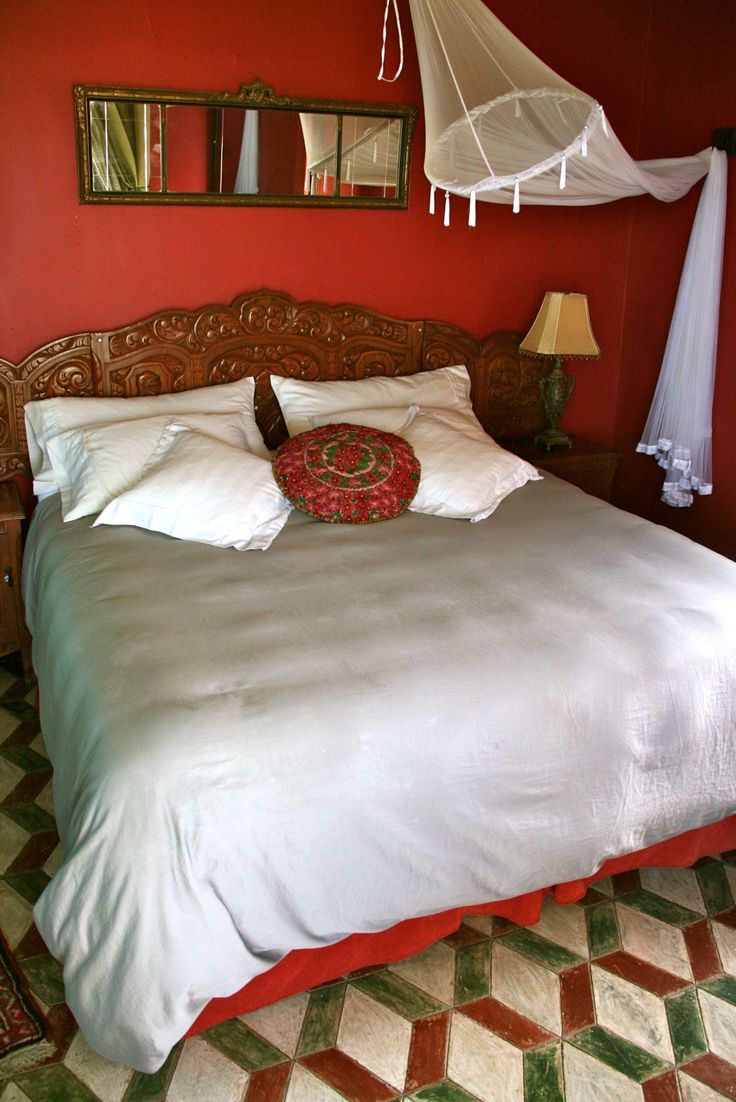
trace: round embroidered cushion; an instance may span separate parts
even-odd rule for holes
[[[300,434],[284,443],[275,454],[273,461],[274,476],[284,495],[298,510],[330,523],[370,523],[393,518],[407,510],[419,487],[420,465],[410,444],[397,435],[372,428],[345,423],[326,425]]]

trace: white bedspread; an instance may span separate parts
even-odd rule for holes
[[[376,931],[409,917],[506,897],[592,873],[605,861],[736,811],[736,565],[664,529],[626,515],[550,477],[514,492],[491,518],[477,525],[413,514],[382,524],[352,527],[321,524],[295,514],[267,553],[226,551],[130,529],[90,528],[88,520],[62,526],[55,498],[41,504],[26,552],[25,587],[40,685],[43,732],[55,769],[55,803],[66,859],[35,907],[36,922],[52,953],[63,961],[67,999],[90,1044],[110,1058],[153,1072],[211,997],[229,995],[292,949],[325,945],[356,931]]]

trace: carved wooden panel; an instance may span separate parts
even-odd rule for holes
[[[500,332],[480,342],[461,329],[439,322],[406,321],[378,314],[360,306],[298,302],[285,293],[263,290],[240,295],[231,305],[211,304],[194,311],[166,310],[113,331],[72,335],[46,344],[17,365],[0,359],[0,478],[28,468],[23,412],[26,400],[65,396],[129,396],[158,394],[223,383],[248,376],[256,378],[256,415],[268,445],[275,448],[287,434],[269,379],[275,373],[301,379],[354,379],[377,375],[394,376],[466,362],[473,380],[472,397],[480,420],[495,437],[529,436],[542,427],[543,417],[538,381],[543,370],[537,362],[519,358],[517,334]]]
[[[542,429],[545,420],[539,381],[549,368],[544,366],[545,361],[519,356],[520,335],[509,331],[500,331],[479,342],[466,332],[450,325],[430,321],[425,324],[422,365],[424,369],[433,369],[455,363],[466,363],[472,380],[471,394],[475,411],[484,428],[495,438],[513,439],[532,436]]]

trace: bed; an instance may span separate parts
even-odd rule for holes
[[[240,553],[124,525],[90,525],[89,514],[63,523],[58,493],[45,497],[35,511],[24,560],[24,591],[65,862],[36,905],[36,921],[51,951],[63,961],[67,998],[89,1042],[104,1055],[150,1073],[182,1035],[360,967],[409,955],[459,926],[462,912],[475,909],[532,923],[547,889],[562,901],[579,898],[592,878],[640,864],[688,864],[704,854],[736,847],[736,566],[707,550],[545,475],[510,492],[488,519],[476,524],[412,512],[380,525],[323,524],[294,510],[265,554]],[[0,362],[2,473],[28,474],[23,406],[55,397],[161,395],[255,378],[255,413],[269,449],[285,440],[286,428],[270,376],[317,381],[407,377],[467,364],[475,412],[490,435],[507,440],[531,435],[542,422],[537,363],[519,358],[517,335],[502,332],[480,342],[448,324],[394,320],[356,307],[329,307],[263,291],[194,312],[166,312],[110,333],[79,334],[50,343],[18,365]]]

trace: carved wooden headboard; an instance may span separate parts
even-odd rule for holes
[[[0,359],[0,477],[29,471],[23,411],[26,401],[61,396],[134,396],[170,392],[232,381],[247,376],[256,376],[256,413],[267,444],[274,448],[288,436],[270,381],[271,372],[303,379],[352,379],[378,375],[402,375],[464,362],[471,373],[473,405],[482,424],[496,438],[516,438],[532,435],[544,425],[539,379],[546,370],[542,362],[519,357],[519,334],[498,332],[479,342],[461,328],[435,321],[403,321],[352,305],[330,306],[315,302],[300,303],[285,293],[262,290],[241,295],[230,306],[215,304],[194,311],[166,310],[120,329],[65,336],[46,344],[17,364]]]

